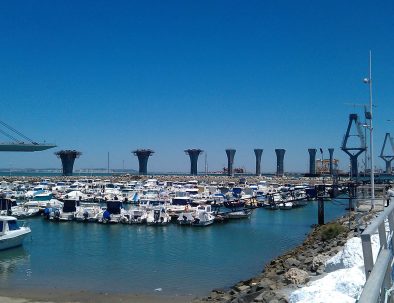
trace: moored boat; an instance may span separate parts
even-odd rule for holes
[[[0,250],[4,250],[22,245],[23,239],[31,232],[30,228],[25,226],[19,227],[16,217],[10,216],[0,216]]]

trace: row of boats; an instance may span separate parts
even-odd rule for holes
[[[66,181],[52,182],[45,179],[34,184],[27,184],[20,181],[9,183],[1,182],[0,187],[3,196],[0,200],[0,214],[13,216],[17,218],[25,218],[42,214],[47,219],[51,221],[67,221],[113,223],[159,225],[165,225],[171,222],[175,222],[181,225],[206,226],[210,225],[217,221],[222,222],[229,219],[249,218],[253,208],[264,207],[271,210],[282,209],[286,210],[306,205],[313,196],[314,188],[306,185],[282,185],[262,181],[256,184],[240,185],[234,183],[222,184],[201,184],[196,181],[180,182],[161,182],[155,179],[149,179],[145,181],[136,181],[112,183],[108,180],[86,179],[70,182]]]
[[[47,220],[57,222],[67,221],[88,222],[96,222],[106,224],[113,224],[117,223],[130,224],[166,225],[172,222],[180,225],[195,226],[209,226],[216,222],[221,222],[231,219],[249,218],[254,208],[261,207],[271,210],[281,209],[286,210],[306,205],[315,195],[314,188],[304,184],[295,186],[289,185],[281,185],[264,181],[254,184],[243,185],[231,184],[200,184],[196,181],[182,182],[161,182],[155,179],[149,179],[145,181],[136,181],[112,183],[108,180],[90,179],[84,179],[76,181],[60,181],[55,183],[45,179],[40,182],[30,184],[22,181],[8,182],[0,181],[0,250],[21,245],[23,240],[32,231],[26,226],[19,226],[18,219],[42,215]]]

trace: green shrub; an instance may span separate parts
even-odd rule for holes
[[[324,241],[330,240],[336,238],[337,236],[345,231],[345,227],[338,223],[332,223],[322,226],[321,231],[321,240]]]

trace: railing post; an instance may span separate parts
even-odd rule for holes
[[[384,221],[379,225],[378,229],[379,233],[380,247],[388,248],[387,247],[387,242],[385,226],[385,222]]]
[[[364,263],[366,280],[367,280],[372,270],[373,266],[373,258],[371,242],[371,238],[369,234],[363,234],[361,235],[362,243],[362,247],[364,259]]]

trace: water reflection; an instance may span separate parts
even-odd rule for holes
[[[7,281],[12,274],[25,269],[27,278],[31,275],[31,270],[28,265],[30,264],[30,256],[28,252],[22,247],[18,247],[16,248],[10,249],[0,252],[0,279],[3,283],[3,281]]]

